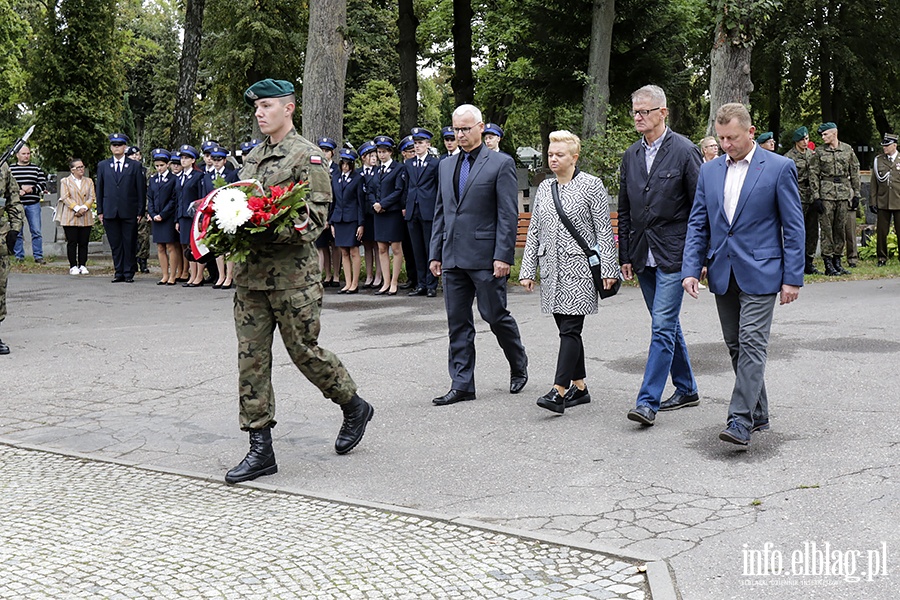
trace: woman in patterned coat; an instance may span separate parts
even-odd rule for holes
[[[85,266],[88,253],[90,235],[94,220],[93,208],[96,202],[96,195],[94,183],[91,179],[85,176],[85,164],[80,158],[72,158],[69,162],[71,175],[60,180],[59,191],[59,198],[55,217],[63,227],[67,244],[67,255],[69,262],[71,275],[87,275],[89,272]]]
[[[539,406],[560,414],[568,407],[590,402],[590,395],[584,381],[586,376],[583,344],[581,336],[585,315],[598,312],[598,295],[585,254],[560,219],[553,199],[552,184],[557,183],[562,208],[576,230],[589,246],[600,245],[601,269],[606,290],[612,287],[618,278],[619,270],[609,211],[609,197],[601,179],[579,171],[576,166],[580,150],[580,138],[567,131],[556,131],[549,135],[548,163],[556,178],[543,181],[537,190],[520,271],[520,283],[529,291],[533,290],[538,269],[541,277],[541,312],[553,314],[559,331],[560,345],[553,389],[536,401]]]

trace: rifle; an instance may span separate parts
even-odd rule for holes
[[[0,165],[6,163],[10,156],[18,152],[31,136],[36,126],[32,124],[21,138],[17,139],[11,147],[6,150],[0,159]]]

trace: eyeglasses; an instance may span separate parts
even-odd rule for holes
[[[461,134],[468,134],[474,127],[475,126],[472,126],[468,127],[453,127],[453,129],[456,133]]]
[[[638,114],[643,117],[647,117],[650,113],[661,109],[661,107],[658,107],[650,109],[644,109],[634,110],[630,112],[635,118]]]

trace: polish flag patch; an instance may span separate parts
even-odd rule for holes
[[[310,163],[313,164],[321,165],[322,163],[322,158],[318,156],[311,156],[310,159]]]

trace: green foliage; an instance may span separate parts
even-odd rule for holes
[[[0,47],[3,51],[0,55],[0,90],[4,90],[0,97],[0,144],[2,152],[16,139],[22,134],[16,121],[17,111],[16,105],[22,102],[26,85],[27,75],[22,63],[25,42],[29,39],[31,32],[30,24],[17,11],[17,7],[9,0],[0,0]]]
[[[865,260],[869,259],[873,259],[877,257],[876,242],[877,244],[877,236],[872,235],[865,246],[861,246],[858,251],[860,258]],[[891,229],[887,238],[887,244],[888,258],[898,258],[898,239],[896,231]]]
[[[432,142],[432,145],[439,143],[440,131],[443,122],[441,112],[441,104],[444,94],[452,93],[448,86],[443,86],[443,89],[435,79],[427,79],[420,76],[418,83],[419,93],[418,124],[425,127],[434,133],[436,137]]]
[[[751,46],[761,38],[764,26],[781,6],[780,0],[713,0],[713,4],[716,15],[717,25],[721,27],[727,35],[729,42],[739,46]]]
[[[386,80],[373,80],[366,83],[363,89],[350,94],[346,107],[344,124],[346,137],[357,147],[364,141],[380,134],[390,135],[396,142],[399,129],[400,101],[394,86]]]
[[[638,137],[631,123],[625,124],[623,118],[616,120],[610,119],[606,132],[582,141],[582,149],[578,164],[580,169],[600,177],[612,197],[616,197],[619,189],[619,170],[623,153]]]
[[[368,81],[379,79],[386,80],[395,86],[399,85],[399,57],[396,46],[399,35],[397,21],[397,1],[387,0],[348,0],[347,22],[352,49],[347,71],[346,90],[348,94],[363,88]]]

